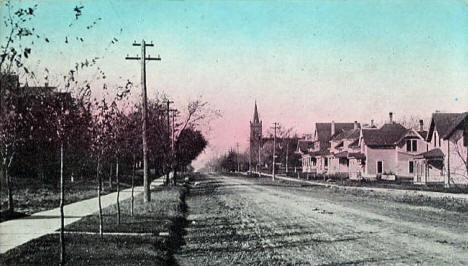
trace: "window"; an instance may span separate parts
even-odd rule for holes
[[[417,140],[413,139],[413,140],[408,139],[407,141],[406,139],[406,151],[409,152],[416,152],[417,150]]]
[[[324,158],[325,161],[324,162],[325,167],[328,167],[328,158]]]
[[[413,161],[409,161],[409,171],[410,175],[412,173],[414,173],[414,162]]]
[[[417,140],[412,140],[412,150],[413,152],[417,152]]]
[[[383,163],[382,161],[378,161],[377,164],[377,172],[378,174],[382,174],[383,172]]]

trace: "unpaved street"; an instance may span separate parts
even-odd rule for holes
[[[381,198],[362,197],[359,193],[349,194],[322,187],[306,186],[281,182],[273,182],[268,178],[257,179],[244,177],[218,176],[203,176],[192,182],[190,192],[187,198],[188,212],[185,243],[176,256],[178,263],[184,265],[257,264],[302,264],[325,265],[350,264],[414,264],[437,265],[468,265],[468,214],[395,202]]]

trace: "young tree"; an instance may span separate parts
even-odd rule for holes
[[[98,198],[99,218],[99,230],[101,237],[103,234],[103,227],[102,206],[101,201],[102,181],[101,172],[102,158],[110,144],[111,139],[110,134],[111,136],[113,130],[112,126],[113,109],[107,103],[104,98],[101,102],[95,102],[95,106],[97,109],[93,116],[93,120],[92,127],[90,130],[92,136],[91,151],[96,161],[96,173]]]

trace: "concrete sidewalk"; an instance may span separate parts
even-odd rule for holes
[[[60,208],[39,212],[27,217],[7,221],[0,223],[0,253],[4,253],[11,249],[41,236],[52,233],[60,228]],[[65,221],[65,225],[71,224],[85,216],[90,215],[98,211],[98,200],[96,196],[95,198],[81,201],[69,204],[64,207]],[[105,208],[115,203],[117,192],[101,196],[102,207]],[[131,197],[131,188],[120,191],[120,202]],[[151,183],[152,188],[163,184],[163,178],[158,178]],[[143,192],[143,187],[135,187],[135,196]]]
[[[367,187],[359,187],[347,186],[330,183],[325,183],[310,181],[302,179],[293,178],[280,175],[275,175],[275,178],[287,181],[302,183],[319,186],[330,187],[334,187],[338,188],[351,190],[372,191],[384,193],[389,193],[399,195],[421,195],[429,197],[440,198],[451,198],[467,200],[468,202],[468,194],[449,193],[439,192],[425,191],[409,190],[389,188]],[[261,175],[266,176],[272,177],[272,174],[265,173],[261,173]],[[252,172],[253,174],[258,175],[258,172]]]

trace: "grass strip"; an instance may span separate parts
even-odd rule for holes
[[[121,202],[121,223],[117,224],[116,206],[110,206],[104,209],[104,231],[110,233],[103,236],[94,233],[98,232],[98,214],[93,214],[67,226],[66,230],[71,233],[65,235],[66,251],[66,265],[165,265],[173,263],[173,254],[182,242],[183,228],[185,224],[185,198],[186,188],[181,186],[176,187],[162,187],[152,191],[152,202],[144,203],[141,196],[135,198],[134,216],[130,216],[130,199]],[[50,234],[31,241],[0,255],[0,265],[38,265],[57,264],[59,260],[59,234]],[[167,237],[158,236],[160,232],[170,232]],[[84,234],[79,232],[89,232]],[[134,235],[139,233],[143,235]]]

